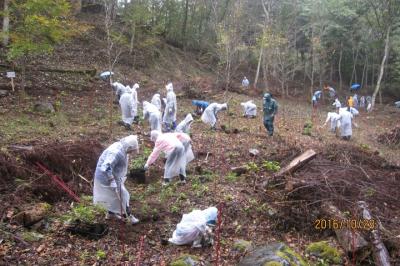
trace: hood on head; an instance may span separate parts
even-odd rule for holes
[[[265,93],[264,96],[264,98],[266,101],[270,101],[271,99],[271,94],[269,93]]]
[[[123,147],[126,150],[124,151],[137,150],[138,152],[139,148],[137,135],[130,135],[128,136],[123,138],[119,141],[121,142]]]
[[[165,87],[168,92],[173,91],[173,84],[172,83],[168,83]]]
[[[188,114],[187,115],[184,120],[186,124],[187,124],[193,121],[193,118],[191,114],[190,113]]]
[[[154,142],[156,141],[158,137],[162,134],[160,131],[156,130],[152,130],[150,136],[150,140]]]
[[[132,87],[133,90],[135,90],[139,88],[139,84],[137,83],[135,83]]]
[[[218,209],[215,207],[210,207],[202,211],[203,214],[207,223],[211,224],[215,224],[215,223],[217,219],[218,213]]]

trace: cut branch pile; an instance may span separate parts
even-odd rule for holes
[[[35,164],[37,161],[43,164],[49,169],[60,176],[66,183],[77,178],[80,179],[79,175],[91,180],[99,156],[103,149],[103,147],[99,142],[91,140],[81,140],[79,141],[71,141],[59,143],[51,143],[39,146],[35,146],[33,150],[23,152],[22,157],[26,161]]]
[[[20,167],[20,166],[15,157],[4,152],[0,152],[0,192],[4,192],[9,188],[13,186],[16,177],[17,178],[22,177],[27,175],[27,171]]]
[[[15,196],[23,198],[32,195],[48,202],[54,202],[59,201],[66,197],[66,193],[54,184],[49,177],[41,170],[37,167],[36,162],[42,164],[52,172],[62,178],[75,193],[79,194],[84,192],[91,193],[91,183],[98,158],[104,147],[99,142],[92,140],[79,140],[77,141],[57,142],[31,146],[16,146],[10,147],[11,155],[0,153],[0,164],[1,188],[8,184],[8,189],[15,188]],[[23,180],[25,185],[17,187],[13,185],[16,178]],[[18,161],[13,158],[21,158]]]
[[[400,235],[400,200],[400,168],[390,165],[384,160],[373,153],[362,150],[349,145],[332,145],[314,159],[292,174],[287,180],[292,184],[286,188],[283,203],[281,194],[279,199],[273,199],[281,202],[281,217],[288,219],[294,223],[291,224],[300,230],[318,232],[314,227],[315,219],[337,219],[333,217],[329,217],[324,206],[328,202],[347,215],[347,219],[360,218],[357,201],[365,201],[368,205],[385,230],[382,238],[398,247],[400,243],[393,243],[400,240],[394,236]]]
[[[381,134],[378,137],[378,142],[382,144],[390,146],[393,145],[400,145],[400,126],[398,126],[394,128],[389,132]]]

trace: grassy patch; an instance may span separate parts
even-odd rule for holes
[[[104,217],[106,210],[103,206],[99,205],[93,205],[92,202],[92,197],[90,196],[84,196],[82,197],[81,198],[81,202],[74,206],[72,208],[68,213],[62,216],[62,220],[69,221],[80,220],[84,222],[91,223],[95,222],[101,218],[99,217]]]
[[[232,172],[229,172],[225,177],[226,180],[230,182],[234,182],[238,181],[239,177],[236,173]]]
[[[304,125],[302,134],[304,135],[311,136],[311,132],[313,125],[311,121],[309,121],[304,124]]]

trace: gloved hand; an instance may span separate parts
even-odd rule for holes
[[[110,183],[110,187],[115,188],[117,188],[117,184],[114,178]]]
[[[146,163],[143,168],[146,172],[147,171],[149,167]]]

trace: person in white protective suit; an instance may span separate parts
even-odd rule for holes
[[[336,110],[336,111],[340,111],[339,110],[341,107],[341,103],[337,97],[336,98],[333,104],[331,105],[335,106]]]
[[[162,105],[161,101],[160,94],[156,93],[157,94],[154,94],[152,98],[151,103],[152,104],[157,107],[157,108],[160,112],[162,109]]]
[[[193,121],[194,121],[192,116],[191,114],[187,114],[185,118],[180,122],[176,128],[175,132],[180,132],[189,134],[190,132],[190,127]]]
[[[340,120],[340,115],[338,113],[334,112],[328,112],[327,117],[325,122],[321,127],[321,128],[326,126],[326,125],[330,120],[330,130],[332,133],[336,133],[336,129],[339,128],[340,128],[340,123],[339,118]]]
[[[352,123],[357,129],[358,125],[355,120],[355,117],[359,115],[359,111],[356,108],[352,107],[344,107],[339,109],[339,114],[343,111],[347,111],[351,113],[352,115]]]
[[[146,101],[144,101],[143,104],[143,119],[148,119],[148,121],[150,125],[151,130],[156,130],[161,132],[161,113],[156,106]]]
[[[112,86],[116,94],[116,99],[118,102],[120,98],[125,92],[129,92],[131,90],[129,86],[124,86],[123,84],[118,82],[114,82],[113,84],[112,82]]]
[[[358,95],[356,94],[354,94],[353,99],[353,103],[355,108],[356,108],[360,107],[358,106],[359,104],[358,99]]]
[[[166,156],[166,160],[164,172],[164,178],[163,185],[167,185],[172,179],[174,177],[179,175],[181,183],[186,183],[186,166],[187,162],[185,148],[181,141],[175,135],[171,134],[163,134],[159,131],[153,130],[151,133],[151,139],[155,144],[154,148],[147,161],[144,167],[145,170],[148,170],[149,166],[154,163],[162,151]]]
[[[123,125],[128,129],[130,129],[131,125],[134,121],[137,113],[136,114],[137,109],[137,107],[135,111],[135,103],[132,92],[126,92],[120,97],[119,102],[121,110],[122,116],[122,125]]]
[[[254,104],[252,100],[245,102],[241,103],[241,104],[244,109],[244,114],[243,116],[248,118],[252,118],[256,117],[257,109],[256,105]]]
[[[242,86],[245,88],[247,88],[250,84],[248,79],[246,78],[248,77],[244,77],[242,81]]]
[[[164,111],[163,122],[165,126],[167,131],[175,130],[176,126],[176,122],[177,106],[176,96],[173,90],[173,86],[171,82],[166,85],[167,94],[166,101],[166,106]]]
[[[358,107],[362,108],[365,108],[366,106],[366,101],[365,96],[361,96],[360,99],[360,106]]]
[[[133,102],[133,107],[135,115],[135,120],[137,123],[138,106],[139,102],[138,100],[137,89],[139,89],[139,85],[140,84],[136,83],[129,89],[132,91],[133,100],[134,104]]]
[[[138,152],[139,147],[137,137],[136,135],[130,135],[111,145],[101,154],[97,164],[94,177],[93,200],[94,204],[99,204],[105,207],[108,211],[106,218],[114,216],[120,219],[122,217],[128,217],[128,220],[133,224],[137,223],[140,221],[130,213],[129,204],[130,195],[124,184],[126,180],[129,158],[129,154],[134,151]]]
[[[195,158],[192,150],[191,139],[189,135],[185,133],[179,132],[176,132],[172,133],[164,133],[167,134],[172,134],[176,136],[181,142],[183,145],[185,150],[186,160],[186,164],[187,164],[193,160]]]
[[[208,124],[213,128],[211,129],[216,129],[216,124],[218,119],[217,117],[217,113],[222,110],[226,110],[227,109],[227,105],[226,103],[222,104],[216,103],[212,103],[205,109],[201,117],[201,119],[204,123]]]
[[[345,110],[341,110],[339,113],[340,129],[340,133],[341,137],[345,140],[350,140],[350,139],[352,135],[352,124],[353,114],[349,111]]]
[[[213,244],[212,234],[212,230],[210,226],[215,225],[217,219],[218,213],[218,209],[214,207],[210,207],[204,210],[194,210],[187,214],[183,214],[182,218],[179,224],[177,224],[176,228],[172,236],[168,241],[173,244],[178,245],[191,245],[196,248],[198,247],[202,247],[202,243],[206,244]]]

